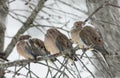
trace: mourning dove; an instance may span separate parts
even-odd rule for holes
[[[19,38],[19,40],[16,45],[17,51],[18,53],[26,59],[36,59],[38,55],[39,56],[44,56],[48,54],[49,54],[46,49],[42,40],[35,38],[31,38],[31,36],[29,35],[21,35]]]
[[[50,28],[52,29],[48,29],[46,35],[45,34],[45,39],[44,43],[46,48],[50,53],[50,54],[54,55],[53,54],[61,53],[66,56],[70,58],[71,58],[71,59],[76,61],[77,60],[74,56],[75,52],[73,49],[71,41],[63,34],[61,32],[54,28]]]
[[[93,27],[85,25],[82,25],[85,23],[82,21],[77,21],[76,23],[75,21],[73,28],[72,26],[71,35],[72,39],[74,43],[78,44],[80,48],[87,48],[85,47],[90,48],[92,48],[92,52],[96,52],[101,56],[105,63],[109,71],[111,72],[107,72],[110,73],[111,77],[112,78],[112,76],[111,71],[109,70],[110,68],[109,64],[105,56],[105,55],[109,55],[108,51],[104,48],[104,42],[101,34],[99,33],[101,32],[99,32]],[[82,55],[86,52],[83,50],[84,52]]]
[[[81,49],[82,48],[90,46],[95,50],[100,52],[104,55],[109,54],[104,47],[104,42],[101,35],[97,30],[96,32],[96,29],[90,26],[84,26],[83,28],[83,22],[81,21],[77,21],[76,23],[75,21],[73,28],[72,26],[71,35],[72,39],[74,43],[79,44]],[[82,47],[81,45],[83,45]]]

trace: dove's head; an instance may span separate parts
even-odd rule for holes
[[[51,28],[47,30],[47,35],[46,33],[47,36],[56,37],[60,32],[55,28]]]
[[[84,22],[82,21],[79,21],[75,22],[72,28],[72,30],[74,30],[81,29]]]

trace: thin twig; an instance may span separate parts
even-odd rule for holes
[[[77,78],[82,78],[80,74],[80,72],[77,67],[77,66],[73,60],[73,63],[78,73],[78,75],[79,77]]]
[[[62,71],[51,66],[49,66],[43,63],[39,62],[36,63],[49,67],[59,72],[66,74],[67,73],[62,72]]]
[[[15,72],[11,70],[6,70],[5,74],[6,73],[10,73],[14,74]],[[20,75],[25,77],[26,78],[26,75],[20,73],[16,73],[19,77]],[[29,75],[28,77],[30,78]],[[36,77],[31,77],[34,78]],[[14,77],[13,76],[13,78],[14,78]]]
[[[112,73],[108,71],[110,70],[106,68],[103,64],[100,59],[97,55],[97,54],[93,52],[99,62],[104,69],[109,75],[111,78],[112,78]]]
[[[17,0],[12,0],[7,3],[9,4],[13,2]]]
[[[94,74],[90,71],[82,61],[83,60],[81,60],[77,57],[82,64],[91,75],[93,78],[95,78]]]
[[[63,66],[65,70],[66,68],[62,65],[65,65],[66,67],[66,65],[68,61],[69,60],[66,60],[64,59],[62,64],[57,58],[57,60],[61,65],[62,66],[58,69],[62,70]],[[56,77],[58,73],[58,72],[52,77],[56,78]],[[69,78],[69,76],[67,74],[66,76]],[[63,74],[64,75],[62,72],[60,75]],[[63,72],[64,72],[64,71],[63,70]]]
[[[38,76],[28,68],[27,67],[23,67],[26,69],[30,72],[30,76],[28,76],[32,78],[31,75],[32,74],[37,78],[39,78],[39,76]]]
[[[88,59],[92,65],[96,68],[96,70],[100,71],[98,72],[102,72],[101,75],[103,75],[103,78],[106,78],[104,73],[101,69],[101,71],[100,70],[92,61],[86,53],[85,54],[87,58],[88,56]]]
[[[103,4],[100,6],[93,12],[89,15],[87,19],[84,20],[84,24],[96,13],[101,9],[105,7],[105,6],[109,3],[105,1],[104,4]]]
[[[58,62],[63,66],[65,67],[63,68],[67,68],[66,69],[71,75],[72,76],[75,78],[76,78],[73,74],[72,72],[71,74],[71,72],[66,65],[62,64],[58,59]],[[66,62],[68,62],[68,57],[67,60]]]
[[[27,65],[24,65],[21,67],[16,71],[15,70],[15,74],[12,76],[15,77],[20,70],[26,66]]]
[[[112,6],[113,7],[120,8],[120,6],[108,3],[107,6]]]
[[[85,11],[78,8],[65,2],[61,0],[57,0],[60,2],[72,8],[85,14],[87,14]]]
[[[49,72],[50,72],[51,77],[53,77],[52,74],[52,72],[49,66],[46,67],[48,67],[48,70],[45,78],[48,78]],[[48,64],[48,61],[46,61],[47,66]]]
[[[32,78],[31,72],[30,63],[28,63],[28,72],[26,76],[27,78],[28,76],[29,74],[30,76],[30,78]]]

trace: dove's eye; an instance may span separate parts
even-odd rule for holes
[[[80,24],[78,23],[76,23],[77,28]]]

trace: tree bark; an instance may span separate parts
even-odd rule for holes
[[[110,70],[112,73],[114,77],[114,78],[116,77],[120,77],[118,76],[120,67],[119,63],[120,57],[119,58],[120,52],[120,22],[119,17],[120,15],[119,10],[120,8],[115,7],[111,6],[105,6],[105,7],[101,9],[93,15],[91,19],[90,19],[93,25],[101,32],[103,39],[105,43],[105,47],[107,50],[111,55],[110,54],[107,58],[107,60],[110,66]],[[106,0],[86,0],[86,3],[88,10],[89,15],[93,12],[100,6],[105,3]],[[116,0],[108,0],[110,4],[118,5],[118,1]],[[101,77],[101,74],[100,73],[96,71],[96,75],[97,77]],[[99,65],[98,66],[98,62],[96,62],[96,65],[101,68],[102,71],[105,69]],[[107,78],[109,78],[108,76]]]
[[[8,11],[7,0],[0,0],[0,52],[3,52],[4,47],[4,43],[5,33],[6,25],[5,27],[5,22],[7,17]],[[4,78],[4,69],[1,68],[0,71],[0,78]]]

